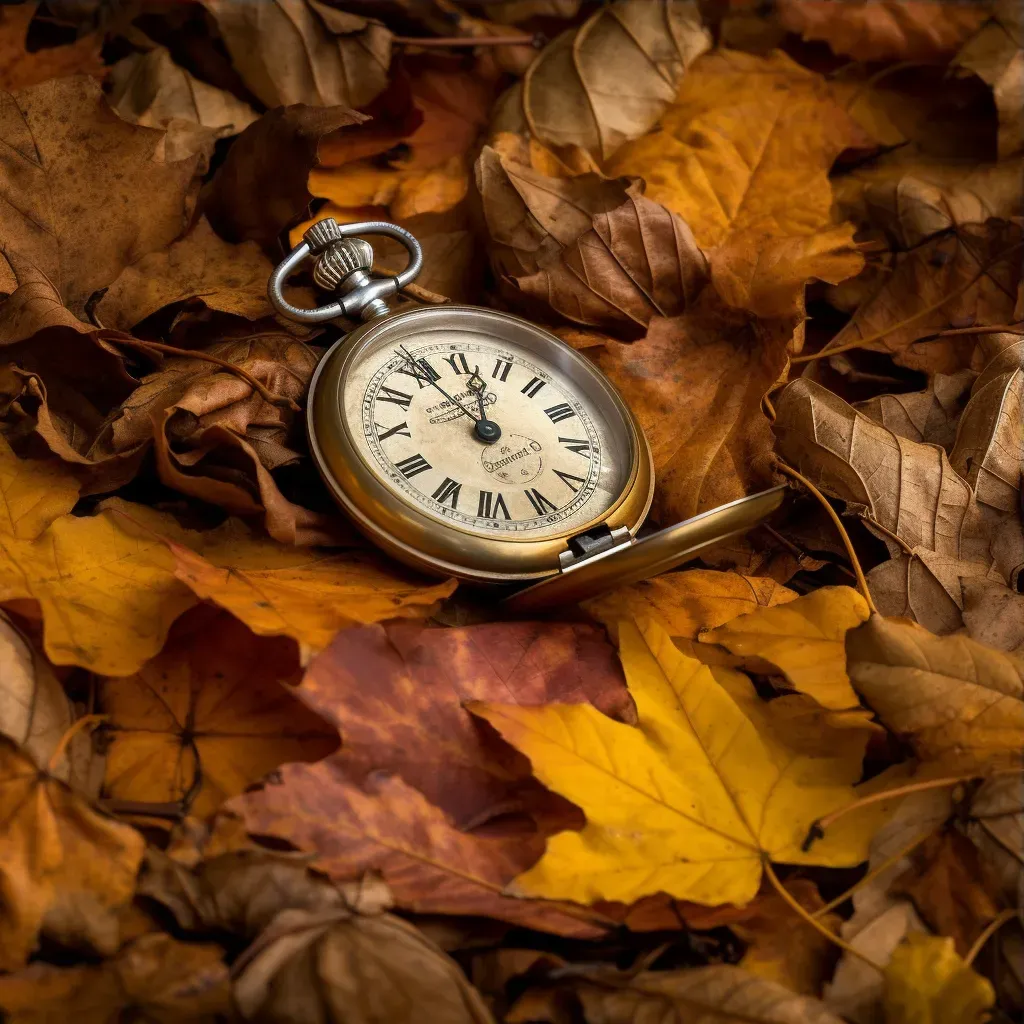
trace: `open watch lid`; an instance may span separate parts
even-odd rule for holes
[[[638,582],[674,568],[705,550],[727,539],[744,533],[761,523],[780,506],[789,486],[782,485],[736,500],[639,539],[632,538],[624,529],[620,538],[610,534],[597,540],[593,549],[564,559],[561,571],[506,598],[503,604],[508,610],[518,613],[538,611],[558,605],[573,604],[615,588]]]

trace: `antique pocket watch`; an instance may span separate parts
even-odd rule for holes
[[[312,457],[336,501],[370,539],[397,559],[426,572],[486,584],[519,585],[506,603],[522,611],[578,600],[670,569],[711,545],[752,528],[778,507],[786,487],[778,487],[735,501],[637,540],[654,495],[652,452],[639,423],[606,377],[590,361],[550,333],[516,316],[482,307],[445,304],[391,313],[384,300],[412,282],[423,265],[422,247],[408,231],[387,222],[340,224],[329,218],[315,223],[269,279],[269,300],[284,316],[307,324],[357,316],[365,322],[328,349],[312,377],[307,404],[307,427]],[[315,283],[339,297],[328,305],[307,310],[288,303],[281,291],[286,277],[311,257]],[[390,236],[408,249],[408,266],[394,278],[371,279],[373,251],[361,234]]]

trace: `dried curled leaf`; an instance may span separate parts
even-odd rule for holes
[[[0,979],[0,1006],[10,1024],[41,1024],[67,1016],[70,1011],[81,1024],[104,1024],[138,1015],[136,1019],[165,1023],[187,1020],[193,1024],[218,1024],[231,1012],[232,1004],[227,966],[223,963],[223,951],[219,946],[181,943],[162,933],[141,936],[102,964],[59,967],[40,962]]]
[[[268,0],[255,4],[242,0],[203,0],[204,5],[214,18],[235,66],[248,87],[268,108],[300,103],[323,107],[338,105],[358,108],[370,102],[387,85],[387,72],[391,56],[391,33],[379,22],[334,8],[317,0]]]
[[[26,44],[29,27],[37,12],[39,3],[30,1],[21,4],[6,6],[0,12],[0,89],[11,91],[22,89],[53,79],[79,74],[87,74],[99,78],[105,71],[100,52],[102,40],[98,33],[83,34],[72,43],[29,51]]]
[[[651,127],[674,98],[688,66],[711,45],[710,34],[702,27],[698,5],[690,0],[654,0],[644,3],[621,0],[597,11],[584,24],[557,37],[539,54],[519,83],[503,99],[495,131],[517,131],[524,125],[534,137],[549,145],[579,147],[600,161],[609,158],[623,142],[638,137]]]
[[[177,622],[162,652],[131,677],[102,679],[98,687],[99,706],[108,717],[104,727],[107,755],[104,794],[114,799],[150,803],[180,803],[186,813],[205,816],[285,761],[316,760],[338,748],[337,731],[298,701],[286,686],[298,675],[295,646],[285,639],[257,637],[229,614],[201,607]]]
[[[97,82],[81,76],[47,82],[14,94],[0,94],[0,136],[6,144],[0,157],[0,174],[10,187],[0,214],[0,232],[7,252],[14,253],[51,281],[63,305],[77,317],[84,317],[85,304],[93,292],[110,284],[127,265],[178,237],[186,223],[186,199],[195,166],[194,159],[167,165],[154,156],[164,133],[127,124],[111,111]],[[0,265],[2,291],[13,292],[23,275],[14,273],[6,251]]]
[[[938,5],[929,0],[852,0],[837,4],[830,0],[777,0],[783,26],[809,40],[823,40],[838,54],[847,55],[859,60],[928,60],[948,56],[985,21],[987,14],[985,6],[960,0],[949,0]]]
[[[530,758],[535,774],[551,788],[578,804],[588,817],[582,832],[563,832],[549,839],[543,859],[514,882],[516,893],[589,902],[602,898],[630,902],[658,891],[704,904],[746,903],[757,894],[765,858],[792,863],[853,864],[865,858],[870,835],[888,812],[869,821],[859,813],[843,816],[837,830],[807,852],[800,847],[809,821],[855,799],[849,782],[859,775],[859,756],[847,762],[798,755],[774,734],[764,736],[707,667],[681,653],[656,626],[619,625],[620,652],[630,691],[638,708],[638,728],[609,720],[587,705],[549,705],[538,708],[475,704],[470,707]]]
[[[953,773],[1021,763],[1024,749],[1024,659],[985,647],[963,636],[937,637],[917,625],[875,616],[847,635],[850,681],[889,729],[909,742],[920,759],[938,762]]]
[[[655,316],[673,316],[682,312],[707,282],[707,263],[684,221],[642,195],[641,184],[607,180],[591,174],[572,179],[549,178],[500,156],[493,148],[485,147],[477,163],[476,172],[490,238],[492,263],[501,278],[534,304],[576,322],[636,334]]]
[[[0,735],[0,819],[5,823],[0,838],[0,968],[12,971],[23,965],[35,947],[40,929],[47,923],[69,945],[87,944],[108,955],[118,948],[119,932],[115,910],[131,901],[144,846],[143,837],[129,826],[103,816],[56,778],[45,773],[7,737]]]

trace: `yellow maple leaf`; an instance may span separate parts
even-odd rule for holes
[[[869,610],[863,597],[853,587],[823,587],[783,606],[757,609],[734,619],[722,626],[702,633],[700,641],[722,645],[735,655],[761,658],[782,671],[793,688],[812,697],[825,707],[837,710],[856,707],[860,704],[846,671],[845,637],[847,632],[868,619]]]
[[[832,191],[827,175],[834,158],[849,142],[855,129],[830,92],[825,80],[776,51],[764,57],[721,49],[698,59],[691,67],[674,102],[661,118],[658,129],[621,147],[605,169],[611,175],[641,175],[647,183],[647,195],[682,216],[710,257],[715,284],[727,302],[765,316],[783,316],[801,311],[804,283],[813,276],[835,283],[860,272],[863,258],[851,250],[852,226],[836,226],[832,213]]]
[[[956,952],[953,938],[911,933],[894,952],[884,972],[883,1002],[887,1024],[978,1024],[989,1019],[987,1011],[995,1004],[995,994],[990,982],[975,972]]]
[[[884,800],[845,816],[805,853],[801,844],[812,821],[856,799],[855,789],[838,780],[835,763],[794,753],[776,738],[764,739],[706,666],[680,652],[658,626],[625,622],[619,626],[620,652],[629,688],[638,709],[638,728],[615,722],[588,705],[529,707],[488,704],[469,705],[531,760],[534,773],[543,783],[583,808],[588,822],[581,832],[562,832],[549,839],[543,858],[513,883],[521,894],[572,899],[586,904],[602,898],[630,902],[657,891],[704,904],[747,903],[758,892],[765,860],[847,867],[865,860],[871,835],[891,810]]]

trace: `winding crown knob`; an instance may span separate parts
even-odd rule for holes
[[[344,280],[357,271],[369,271],[373,263],[373,250],[371,244],[360,238],[344,238],[333,242],[319,254],[314,265],[313,276],[317,285],[328,291],[337,290]]]

